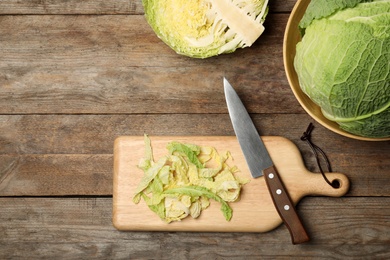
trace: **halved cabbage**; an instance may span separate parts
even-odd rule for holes
[[[238,48],[250,47],[264,31],[263,23],[268,12],[268,0],[194,0],[190,1],[176,0],[143,0],[143,4],[147,21],[158,36],[169,46],[178,53],[184,55],[197,58],[205,58],[225,53],[233,52]]]

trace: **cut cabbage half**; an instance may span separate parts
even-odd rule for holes
[[[197,58],[205,58],[221,54],[234,52],[238,48],[250,47],[264,31],[263,23],[268,12],[268,0],[194,0],[190,1],[176,0],[143,0],[146,19],[159,38],[179,54]]]

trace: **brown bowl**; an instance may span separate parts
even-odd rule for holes
[[[320,107],[315,104],[300,88],[298,78],[293,64],[296,51],[296,44],[301,40],[300,33],[298,29],[298,25],[305,12],[310,0],[298,0],[293,9],[289,18],[284,35],[283,50],[283,56],[286,75],[292,90],[299,103],[310,116],[319,123],[330,130],[338,134],[355,139],[369,141],[385,141],[390,140],[390,137],[382,138],[374,138],[364,137],[352,134],[341,129],[337,123],[329,120],[323,116]]]

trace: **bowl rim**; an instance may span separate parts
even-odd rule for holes
[[[327,119],[322,115],[321,108],[312,101],[310,99],[300,88],[296,72],[294,67],[293,62],[295,55],[295,47],[293,52],[288,51],[288,47],[290,42],[295,40],[299,41],[301,39],[291,39],[294,35],[291,33],[294,27],[299,35],[298,24],[302,17],[300,13],[302,16],[311,0],[297,0],[291,12],[285,29],[283,41],[283,59],[284,67],[287,79],[289,83],[291,89],[294,95],[302,107],[313,119],[326,128],[340,135],[354,139],[366,141],[386,141],[390,140],[390,137],[378,138],[373,138],[356,135],[345,131],[340,128],[336,122],[333,122]],[[317,113],[316,115],[313,111],[313,108]],[[318,111],[321,115],[322,116],[318,116]]]

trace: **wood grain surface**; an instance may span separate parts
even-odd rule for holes
[[[240,50],[232,54],[201,60],[179,56],[157,38],[144,18],[141,0],[39,0],[1,0],[0,5],[0,259],[292,259],[390,259],[390,142],[368,142],[353,140],[335,134],[315,123],[312,140],[325,151],[331,162],[333,171],[345,173],[351,183],[349,191],[343,198],[311,196],[302,199],[297,208],[312,238],[309,244],[292,246],[286,227],[282,225],[268,233],[202,232],[122,232],[115,230],[112,222],[113,198],[113,141],[120,136],[141,136],[145,133],[158,136],[234,136],[223,95],[222,77],[226,76],[242,98],[262,136],[285,136],[298,147],[308,171],[319,172],[309,146],[299,138],[312,120],[296,101],[285,76],[282,53],[284,29],[295,1],[272,0],[265,25],[266,31],[252,47]]]

